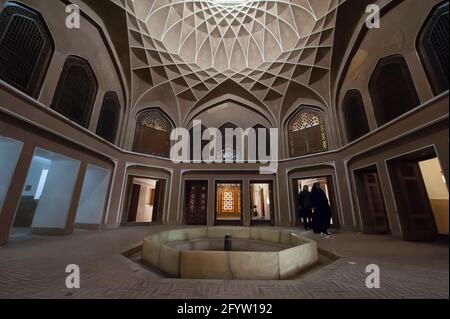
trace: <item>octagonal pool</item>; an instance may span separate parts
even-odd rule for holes
[[[299,274],[315,265],[319,259],[316,242],[289,231],[257,228],[235,227],[206,227],[199,228],[172,230],[159,233],[145,238],[142,247],[142,259],[147,263],[160,269],[171,277],[191,279],[229,279],[252,280],[272,280],[287,279]],[[231,250],[225,251],[224,239],[228,236],[232,239]]]

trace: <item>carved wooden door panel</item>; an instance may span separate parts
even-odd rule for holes
[[[187,181],[186,184],[186,221],[187,225],[207,225],[208,194],[208,181]]]

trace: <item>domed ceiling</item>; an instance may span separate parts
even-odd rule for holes
[[[131,66],[135,81],[133,86],[134,102],[160,86],[169,87],[176,98],[178,105],[193,105],[225,81],[233,81],[275,112],[281,109],[287,98],[286,92],[289,88],[295,89],[298,95],[303,91],[327,104],[329,97],[329,73],[334,36],[335,21],[337,8],[344,0],[111,0],[126,11],[128,23]]]

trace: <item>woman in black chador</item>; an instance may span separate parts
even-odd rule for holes
[[[311,229],[312,214],[311,201],[311,193],[309,192],[309,188],[308,186],[304,186],[302,191],[300,192],[299,197],[299,213],[300,217],[303,221],[305,229],[307,230]]]
[[[331,210],[328,199],[325,193],[321,188],[319,183],[315,183],[312,189],[311,194],[311,203],[314,210],[313,220],[312,225],[315,233],[320,233],[324,235],[331,235],[328,231],[330,227],[331,223]]]

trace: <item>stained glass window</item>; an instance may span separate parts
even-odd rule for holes
[[[241,220],[241,212],[242,214],[241,205],[241,183],[233,183],[218,183],[216,188],[217,204],[217,220]]]

